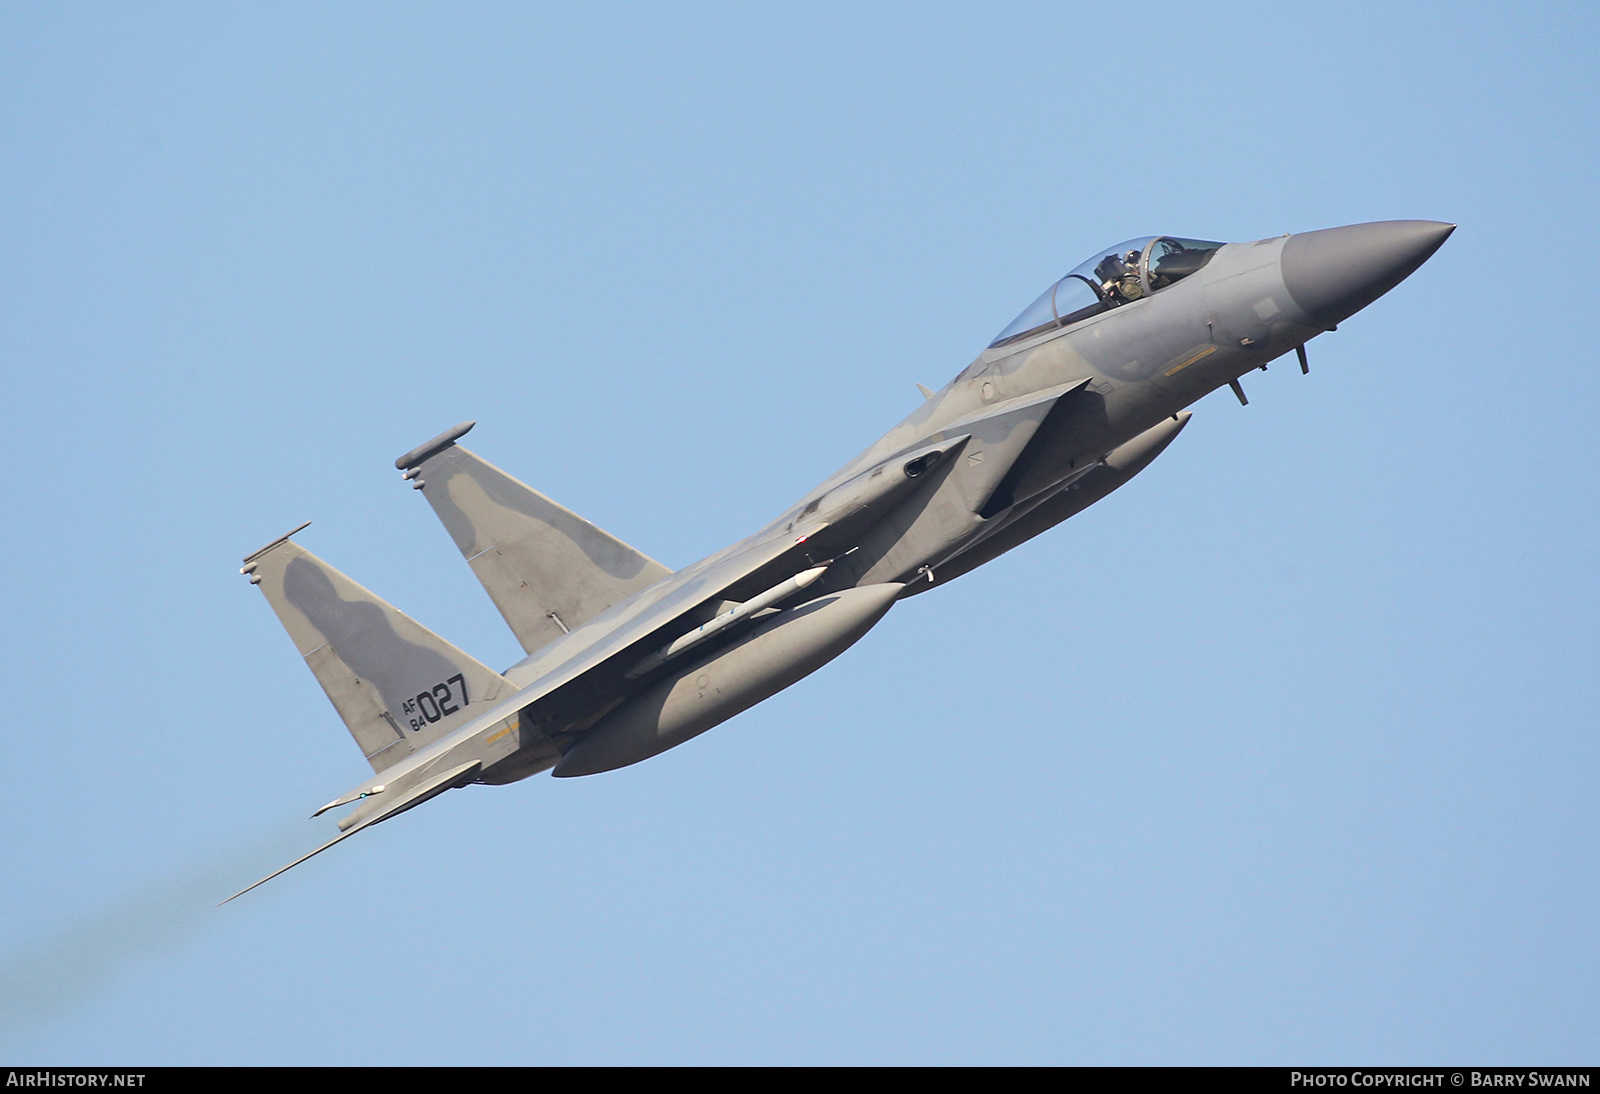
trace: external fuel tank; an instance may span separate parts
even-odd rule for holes
[[[749,634],[688,668],[681,669],[650,686],[602,718],[576,742],[551,772],[558,777],[589,775],[633,764],[677,745],[713,727],[805,677],[850,647],[882,618],[906,586],[899,583],[883,583],[829,593],[760,621]]]

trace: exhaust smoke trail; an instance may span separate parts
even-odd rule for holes
[[[0,1037],[59,1015],[91,1000],[129,962],[176,948],[195,939],[219,914],[215,904],[284,861],[310,848],[305,821],[293,821],[258,842],[228,850],[131,893],[84,920],[34,942],[0,962]],[[313,834],[321,842],[324,825],[317,825]]]

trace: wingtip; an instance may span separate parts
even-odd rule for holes
[[[230,896],[215,906],[220,907],[275,878],[361,830],[364,824],[343,832],[311,851]]]

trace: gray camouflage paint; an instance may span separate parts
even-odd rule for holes
[[[1009,550],[1118,488],[1159,454],[1186,424],[1188,404],[1330,329],[1408,276],[1442,244],[1454,225],[1398,220],[1220,246],[1197,271],[1155,292],[1072,323],[988,349],[896,426],[755,535],[674,573],[454,444],[472,423],[455,427],[396,461],[423,492],[529,654],[500,677],[289,542],[274,543],[246,563],[380,774],[329,805],[362,802],[342,824],[355,831],[463,780],[506,782],[549,768],[565,754],[563,774],[604,770],[644,758],[708,728],[821,665],[863,634],[897,596],[919,594]],[[446,668],[490,683],[451,721],[394,746],[371,722]],[[723,632],[687,664],[669,661],[634,679],[628,669],[713,616],[827,560],[834,560],[816,586]],[[707,665],[721,666],[723,699],[706,706],[697,682]],[[865,605],[868,589],[882,599],[855,621],[841,605]]]
[[[670,575],[668,569],[457,445],[424,458],[415,468],[415,481],[526,651],[531,653],[598,616],[609,607]]]
[[[703,660],[679,669],[609,713],[579,739],[552,772],[560,778],[593,774],[635,763],[683,743],[815,671],[860,639],[889,609],[904,589],[898,584],[864,585],[816,598],[796,607],[775,613],[745,636]]]
[[[375,770],[380,772],[466,723],[474,712],[515,689],[507,679],[440,638],[291,541],[283,541],[254,556],[248,568]],[[418,710],[417,697],[426,691],[433,705]],[[441,685],[446,689],[442,697],[433,690]],[[440,708],[460,708],[451,714]]]

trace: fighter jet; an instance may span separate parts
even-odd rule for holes
[[[298,545],[288,533],[245,558],[242,571],[264,594],[373,769],[373,776],[316,811],[354,807],[337,822],[341,834],[256,885],[366,828],[467,783],[505,784],[549,770],[557,777],[593,775],[637,763],[693,738],[819,669],[855,643],[899,601],[946,583],[1060,523],[1129,481],[1169,445],[1189,421],[1188,405],[1225,384],[1245,403],[1240,377],[1293,350],[1307,372],[1306,346],[1405,279],[1443,244],[1454,224],[1389,220],[1231,244],[1163,235],[1129,240],[1094,254],[1044,291],[958,375],[876,442],[754,534],[675,573],[461,446],[468,421],[401,455],[395,466],[430,505],[528,655],[500,673],[455,647]]]

